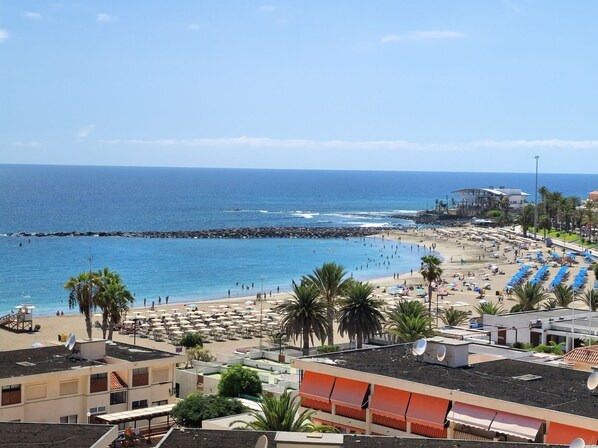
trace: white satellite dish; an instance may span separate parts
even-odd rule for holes
[[[447,353],[446,346],[442,345],[441,345],[437,348],[436,357],[438,361],[443,361],[445,358]]]
[[[586,446],[584,439],[580,438],[577,438],[573,440],[569,446],[571,448],[585,448]]]
[[[587,386],[589,390],[593,390],[597,388],[598,388],[598,372],[594,372],[588,377],[587,382]]]
[[[68,338],[67,341],[67,347],[69,350],[73,350],[74,347],[76,342],[76,337],[75,335],[71,333]]]
[[[414,354],[418,356],[419,356],[423,355],[426,349],[427,345],[427,340],[422,338],[423,339],[418,339],[414,344],[412,349]]]
[[[258,439],[255,445],[255,448],[267,448],[268,446],[268,439],[265,435],[261,435]]]

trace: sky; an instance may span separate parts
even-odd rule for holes
[[[534,172],[537,159],[541,173],[598,173],[598,26],[598,3],[588,0],[475,0],[465,1],[399,0],[191,1],[109,0],[74,3],[57,1],[0,0],[0,163],[313,169],[515,172]]]

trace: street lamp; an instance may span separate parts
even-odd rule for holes
[[[534,204],[535,202],[534,213],[534,240],[537,240],[537,232],[538,210],[538,162],[539,156],[534,156],[534,157],[536,161],[535,172],[535,197]]]
[[[259,346],[260,354],[262,351],[262,344],[263,322],[263,311],[264,289],[264,278],[262,275],[261,280],[261,285],[260,306],[260,319],[259,340]]]

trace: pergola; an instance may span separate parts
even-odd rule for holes
[[[139,409],[95,416],[96,420],[109,424],[117,425],[122,423],[135,422],[142,420],[148,420],[148,437],[151,437],[151,420],[158,417],[170,416],[170,412],[174,408],[175,404],[168,404],[153,407],[141,408]],[[170,426],[169,418],[167,418],[167,424]]]

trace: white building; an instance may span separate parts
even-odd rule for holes
[[[529,195],[520,189],[514,188],[508,188],[501,186],[497,188],[491,186],[487,188],[467,188],[451,192],[458,195],[460,199],[458,201],[459,207],[468,210],[472,210],[477,208],[482,209],[490,209],[499,205],[506,198],[508,201],[510,209],[520,209],[527,203],[526,199]]]

